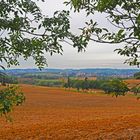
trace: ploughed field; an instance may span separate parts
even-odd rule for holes
[[[128,96],[115,98],[110,96],[96,93],[90,94],[78,93],[63,89],[42,87],[29,85],[22,85],[22,88],[25,93],[26,97],[26,102],[21,106],[15,108],[13,113],[11,114],[13,118],[13,123],[7,123],[4,118],[0,118],[0,140],[95,140],[125,140],[129,139],[133,140],[140,140],[140,101],[133,97]]]

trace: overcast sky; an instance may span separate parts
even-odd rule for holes
[[[114,53],[114,49],[122,46],[117,45],[101,44],[90,42],[87,49],[86,48],[86,52],[78,53],[77,54],[77,49],[75,49],[67,44],[64,44],[64,51],[62,56],[60,55],[54,55],[52,56],[46,55],[48,63],[48,67],[51,68],[97,68],[131,68],[127,65],[124,65],[123,63],[125,59],[124,57],[120,56],[115,52]],[[41,8],[44,14],[50,15],[51,16],[52,15],[54,11],[58,10],[69,9],[69,7],[66,7],[63,3],[64,0],[46,0],[46,2],[40,2],[39,0],[38,4]],[[74,32],[78,32],[78,28],[84,26],[85,21],[87,20],[86,16],[84,12],[76,13],[71,12],[71,30]],[[21,57],[20,62],[21,65],[16,67],[11,67],[14,68],[35,68],[34,62],[31,58],[27,61],[23,61]],[[108,22],[105,20],[104,15],[101,15],[97,14],[97,15],[93,17],[92,16],[93,20],[97,20],[100,22],[101,26],[108,26],[109,28]]]

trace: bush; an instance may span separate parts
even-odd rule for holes
[[[16,86],[11,86],[0,90],[0,113],[1,117],[3,115],[5,116],[7,120],[10,120],[10,116],[8,115],[12,110],[14,106],[17,106],[21,104],[25,101],[25,97],[21,91],[18,90],[20,89]]]

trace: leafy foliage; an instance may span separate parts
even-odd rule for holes
[[[121,55],[126,56],[129,58],[124,62],[131,65],[135,65],[139,66],[140,64],[140,11],[139,0],[117,0],[119,1],[113,0],[71,0],[64,3],[67,5],[71,4],[71,8],[74,8],[75,11],[85,10],[87,14],[87,16],[92,14],[93,15],[97,13],[104,13],[106,16],[106,18],[110,24],[114,27],[115,31],[110,30],[110,27],[99,27],[99,24],[96,20],[95,22],[92,18],[89,22],[86,22],[86,26],[81,30],[83,31],[82,36],[83,36],[89,40],[90,40],[101,43],[109,43],[114,44],[119,43],[123,46],[125,47],[121,48],[118,48],[114,51],[116,51]]]
[[[118,96],[125,95],[125,93],[129,91],[129,89],[126,84],[122,81],[118,79],[104,80],[89,80],[86,78],[83,80],[70,80],[70,84],[71,83],[69,88],[75,88],[79,91],[80,89],[84,90],[95,89],[100,89],[104,91],[104,92],[108,94],[112,94],[117,97]],[[63,85],[65,86],[63,87],[68,88],[68,82]]]
[[[140,86],[136,86],[130,89],[132,90],[130,91],[134,92],[134,93],[136,96],[139,92],[140,94]]]
[[[140,79],[140,72],[138,72],[134,74],[134,76],[136,79]]]
[[[130,63],[128,64],[140,66],[140,29],[140,12],[139,1],[129,0],[122,1],[122,0],[117,1],[115,0],[71,0],[64,2],[67,5],[71,4],[71,7],[74,7],[75,11],[85,10],[87,13],[87,15],[99,13],[105,13],[108,21],[115,27],[115,32],[111,31],[108,27],[99,27],[98,23],[92,19],[88,22],[86,22],[86,26],[81,29],[83,34],[79,35],[75,35],[70,32],[69,11],[56,11],[52,17],[48,17],[47,15],[43,15],[41,11],[35,1],[29,0],[28,1],[24,0],[11,0],[9,1],[5,0],[1,0],[0,3],[0,60],[1,62],[5,61],[8,65],[18,65],[19,63],[18,59],[21,55],[26,61],[30,56],[35,60],[35,64],[40,68],[47,64],[46,59],[44,53],[46,52],[52,55],[55,53],[62,54],[63,50],[62,43],[60,42],[66,42],[74,47],[78,48],[78,52],[84,50],[90,40],[102,43],[110,43],[114,44],[119,43],[123,43],[120,45],[124,45],[124,48],[117,48],[116,51],[121,55],[127,56],[128,58],[125,63]]]
[[[115,80],[110,80],[105,82],[105,83],[102,84],[101,89],[103,89],[105,92],[106,93],[108,94],[113,93],[116,97],[120,95],[123,95],[124,96],[127,91],[128,93],[129,89],[126,84],[122,81],[118,79],[113,79]]]
[[[8,114],[12,111],[14,106],[16,106],[20,105],[25,101],[25,97],[21,91],[20,92],[17,86],[11,86],[0,90],[0,113],[1,117],[3,114],[6,118],[7,119],[9,120],[10,118]]]
[[[40,9],[36,3],[37,2],[35,2],[31,0],[7,0],[1,0],[0,3],[0,60],[1,62],[5,61],[8,65],[8,66],[13,65],[18,65],[19,63],[18,59],[21,55],[26,61],[29,57],[31,57],[35,60],[35,64],[40,68],[47,64],[46,59],[44,55],[45,51],[51,55],[55,53],[62,54],[63,50],[62,47],[61,42],[68,42],[65,40],[71,40],[73,46],[78,48],[78,51],[82,51],[84,49],[88,42],[85,38],[84,36],[76,36],[74,35],[70,32],[69,11],[56,11],[52,17],[48,17],[47,15],[43,15]]]

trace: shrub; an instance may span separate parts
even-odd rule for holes
[[[14,106],[17,106],[21,104],[25,101],[25,97],[22,92],[21,92],[17,86],[11,86],[0,90],[0,113],[1,117],[3,114],[6,118],[6,119],[10,121],[10,117],[9,114],[12,110]]]

